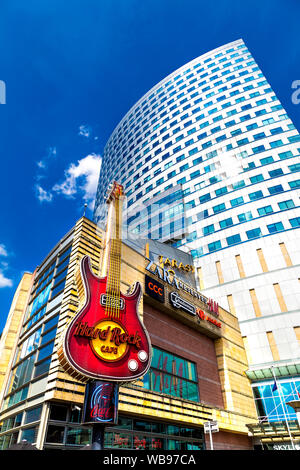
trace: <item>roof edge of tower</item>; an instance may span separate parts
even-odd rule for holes
[[[235,45],[244,43],[244,41],[242,38],[235,40],[217,47],[206,52],[186,63],[180,67],[176,69],[161,80],[150,88],[135,104],[131,106],[131,107],[115,127],[108,139],[105,146],[107,145],[117,129],[119,128],[128,116],[142,101],[146,99],[148,95],[150,95],[153,91],[155,89],[180,71],[186,67],[193,65],[197,60],[201,59],[210,54],[215,53],[219,50]]]

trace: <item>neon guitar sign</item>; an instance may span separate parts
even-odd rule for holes
[[[66,331],[62,346],[58,353],[61,364],[70,375],[84,380],[89,379],[123,382],[135,380],[146,373],[150,366],[152,353],[150,340],[147,332],[139,317],[137,309],[142,292],[141,284],[137,281],[129,294],[123,294],[120,289],[121,255],[121,209],[124,196],[122,186],[114,182],[113,186],[107,199],[109,207],[107,230],[107,240],[104,254],[103,267],[107,274],[103,277],[96,276],[92,270],[89,256],[84,256],[81,261],[80,270],[82,287],[79,282],[78,291],[84,291],[85,304],[71,321]]]

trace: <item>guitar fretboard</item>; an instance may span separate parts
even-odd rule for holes
[[[109,251],[109,257],[107,279],[105,314],[109,317],[118,319],[120,316],[120,304],[121,306],[120,292],[121,259],[121,239],[120,235],[121,227],[121,216],[122,204],[118,195],[116,195],[112,202],[114,209],[111,213],[111,217],[115,218],[112,220],[110,225],[111,229],[111,233],[106,234],[109,238],[108,243],[106,247]]]

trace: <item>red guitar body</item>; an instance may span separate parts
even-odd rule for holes
[[[72,320],[68,327],[64,338],[61,357],[62,364],[66,365],[65,358],[69,366],[64,368],[72,375],[82,376],[87,378],[111,381],[124,382],[135,380],[146,373],[150,366],[152,353],[150,340],[146,330],[139,317],[137,309],[142,292],[141,284],[137,282],[132,293],[128,295],[120,294],[115,296],[107,294],[107,277],[100,278],[92,272],[89,256],[84,256],[81,261],[81,276],[85,292],[85,303],[83,307]]]

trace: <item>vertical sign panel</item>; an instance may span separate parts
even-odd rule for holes
[[[83,417],[82,422],[85,424],[95,423],[104,424],[117,424],[118,396],[118,385],[112,382],[96,381],[91,381],[86,386]]]

